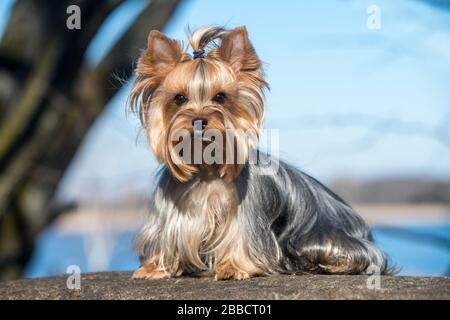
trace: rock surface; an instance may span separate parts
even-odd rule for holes
[[[379,289],[369,289],[367,285],[367,276],[290,275],[279,275],[252,279],[241,281],[216,281],[211,277],[162,279],[163,280],[132,280],[130,272],[102,272],[81,274],[80,289],[68,289],[67,284],[68,275],[36,279],[25,279],[0,283],[0,299],[450,299],[450,277],[416,277],[382,276]]]

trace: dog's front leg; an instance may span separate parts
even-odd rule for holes
[[[249,231],[244,224],[237,219],[233,219],[228,227],[227,233],[215,254],[217,260],[214,266],[215,278],[217,280],[241,280],[268,274],[269,268],[264,268],[264,265],[258,257],[256,246],[250,242],[245,240],[250,238],[244,234]]]
[[[172,275],[163,267],[161,267],[160,260],[160,256],[156,256],[143,262],[137,270],[133,273],[132,278],[135,279],[157,279],[168,278]]]

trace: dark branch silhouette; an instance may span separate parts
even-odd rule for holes
[[[54,193],[63,174],[88,130],[108,102],[120,88],[112,85],[115,73],[126,79],[131,75],[134,62],[140,53],[138,49],[145,45],[149,29],[162,29],[178,5],[179,0],[152,0],[139,16],[98,65],[92,69],[84,62],[84,53],[107,17],[125,1],[115,0],[41,1],[37,0],[18,0],[14,6],[7,28],[0,44],[0,245],[0,279],[18,277],[31,254],[37,233],[48,224],[60,213],[51,208],[59,208],[52,201]],[[80,30],[70,30],[66,28],[66,8],[73,3],[81,8],[82,25]]]

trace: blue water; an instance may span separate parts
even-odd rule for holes
[[[446,225],[424,226],[392,227],[373,228],[374,240],[389,256],[391,260],[400,271],[399,275],[433,276],[450,275],[450,224]],[[49,228],[40,235],[33,257],[26,270],[26,277],[40,277],[65,273],[68,265],[78,265],[82,272],[97,271],[89,269],[83,241],[85,241],[81,234],[69,234],[63,233],[55,228]],[[135,231],[113,233],[114,245],[106,270],[134,270],[138,265],[138,259],[133,250],[132,245]]]
[[[450,224],[446,225],[424,226],[395,227],[375,228],[373,231],[375,241],[388,255],[397,268],[401,268],[399,275],[422,275],[427,276],[450,275]]]
[[[33,256],[25,271],[25,276],[32,277],[41,277],[66,273],[67,267],[71,265],[75,265],[79,266],[82,272],[100,271],[89,268],[84,244],[85,238],[80,234],[67,234],[62,232],[55,228],[50,227],[39,236]],[[132,270],[138,266],[139,261],[133,250],[134,231],[117,232],[112,235],[115,243],[110,260],[106,269],[111,271]]]

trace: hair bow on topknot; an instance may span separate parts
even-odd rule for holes
[[[205,52],[205,50],[201,49],[203,50],[193,51],[193,59],[201,58],[205,58],[204,54]]]

